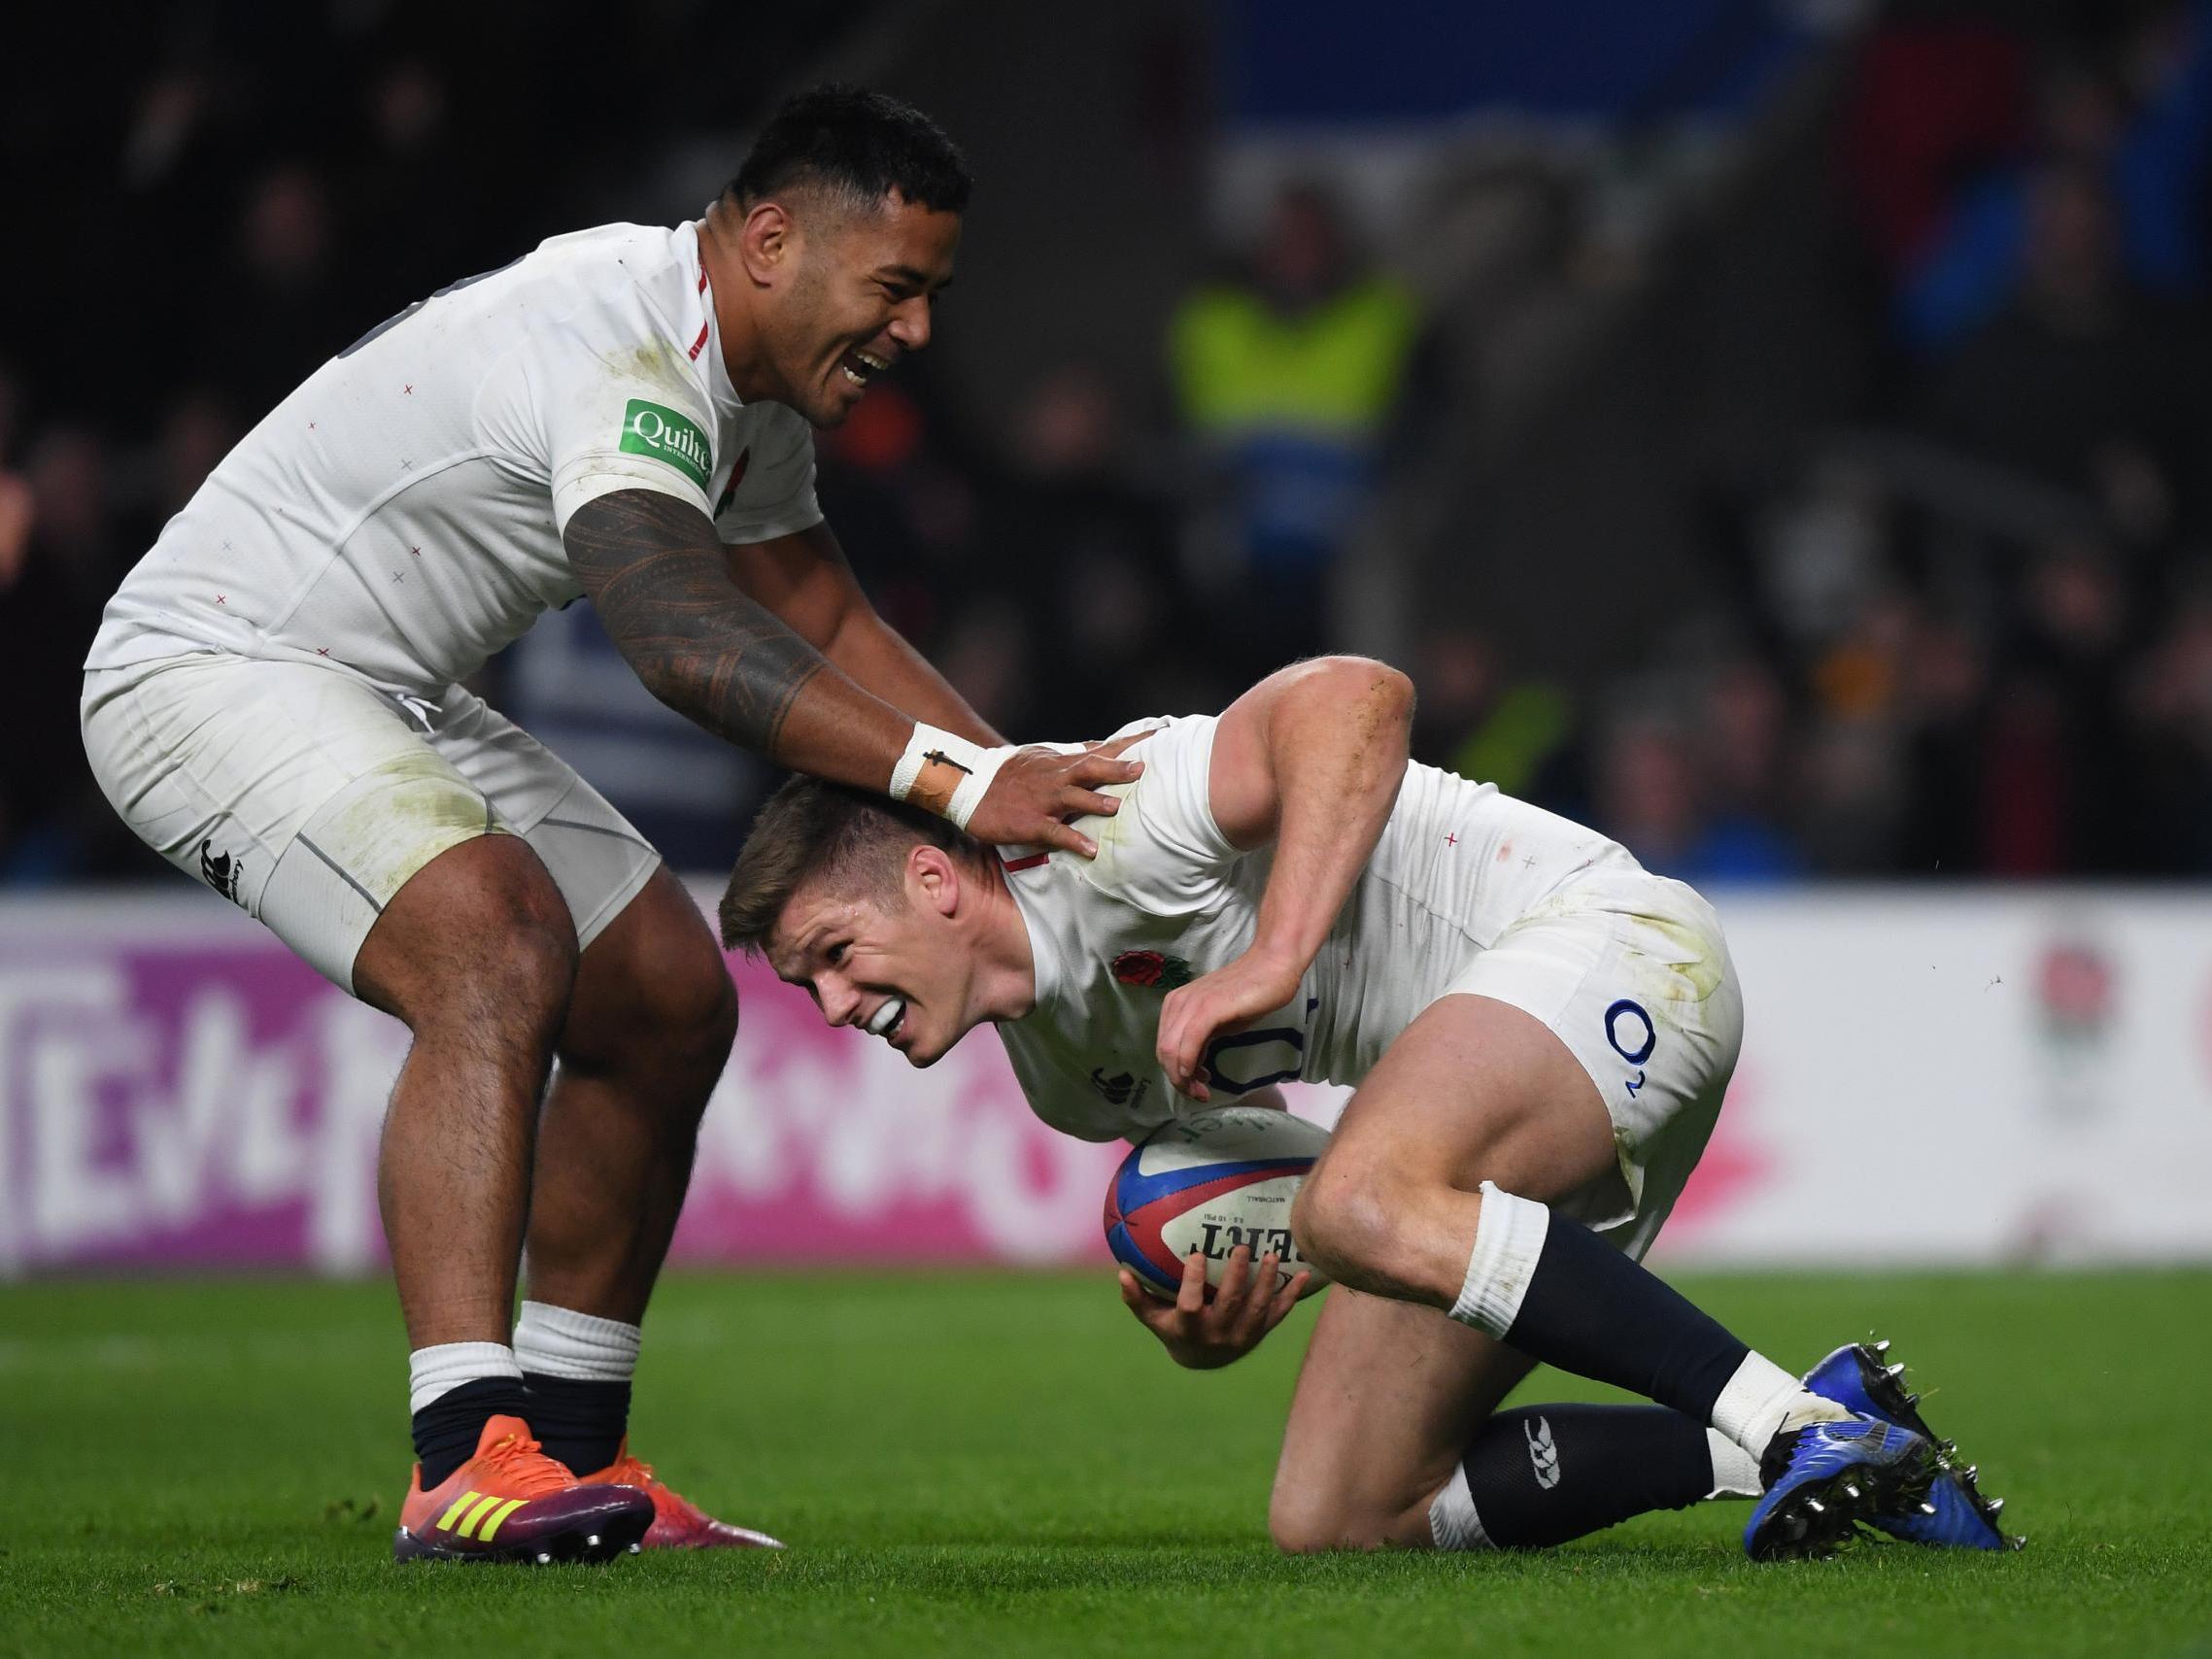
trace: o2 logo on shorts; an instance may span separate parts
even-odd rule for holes
[[[1629,1065],[1638,1068],[1635,1075],[1625,1083],[1629,1096],[1635,1097],[1648,1078],[1643,1066],[1655,1049],[1656,1039],[1655,1026],[1645,1008],[1631,999],[1622,999],[1612,1003],[1605,1012],[1605,1026],[1609,1043]]]

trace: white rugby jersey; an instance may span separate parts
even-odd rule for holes
[[[1123,729],[1156,731],[1129,753],[1146,765],[1138,781],[1105,790],[1123,800],[1117,816],[1084,821],[1099,845],[1098,858],[1006,850],[1007,884],[1026,925],[1036,963],[1038,1002],[1029,1016],[998,1026],[1019,1081],[1040,1119],[1084,1139],[1138,1138],[1178,1112],[1208,1109],[1174,1094],[1155,1055],[1159,1010],[1169,989],[1233,962],[1251,943],[1273,849],[1241,854],[1224,838],[1210,811],[1209,771],[1216,717],[1142,721]],[[1377,848],[1290,1003],[1242,1032],[1215,1039],[1207,1062],[1214,1104],[1286,1079],[1355,1085],[1388,1046],[1468,963],[1567,877],[1600,863],[1635,867],[1626,850],[1595,831],[1452,773],[1411,762]]]
[[[560,535],[578,507],[615,490],[647,489],[676,496],[713,518],[725,542],[760,542],[818,524],[811,433],[801,415],[778,403],[741,404],[729,379],[695,229],[614,224],[552,239],[505,268],[456,284],[386,323],[316,370],[222,459],[112,597],[85,665],[104,669],[202,650],[332,664],[391,692],[434,700],[550,609],[580,597]]]

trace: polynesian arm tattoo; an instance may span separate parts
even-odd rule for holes
[[[571,517],[562,538],[572,568],[619,650],[657,697],[719,736],[779,762],[830,778],[880,789],[900,752],[910,723],[839,673],[777,616],[732,584],[714,526],[697,508],[660,491],[620,491],[590,501]],[[786,730],[796,712],[800,729]]]

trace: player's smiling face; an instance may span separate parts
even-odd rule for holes
[[[961,899],[955,874],[948,887],[933,880],[909,881],[906,902],[892,907],[875,897],[827,892],[820,883],[806,883],[792,897],[764,946],[770,965],[781,978],[807,990],[831,1025],[855,1026],[888,1042],[916,1066],[932,1066],[981,1019],[973,1007],[972,953],[952,920]]]
[[[841,211],[833,203],[806,203],[794,220],[790,271],[763,315],[764,335],[784,400],[818,427],[840,425],[873,380],[930,343],[934,298],[950,282],[961,227],[960,216],[910,203],[894,192],[873,212]]]

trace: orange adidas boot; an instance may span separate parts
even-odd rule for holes
[[[581,1482],[567,1467],[543,1453],[525,1421],[510,1415],[493,1415],[486,1423],[474,1454],[431,1492],[421,1489],[422,1468],[417,1464],[392,1544],[395,1561],[425,1559],[530,1562],[601,1561],[637,1549],[649,1527],[657,1525],[658,1495],[602,1476]]]
[[[654,1517],[641,1541],[644,1548],[784,1548],[781,1541],[766,1534],[728,1523],[710,1516],[657,1478],[651,1466],[630,1454],[626,1436],[614,1463],[605,1470],[581,1477],[580,1484],[640,1489],[650,1495]]]

